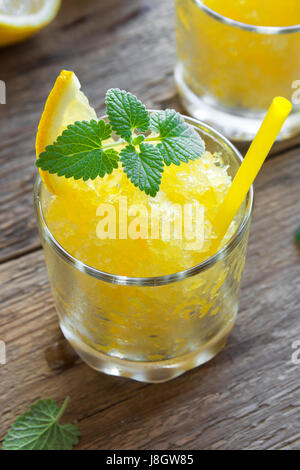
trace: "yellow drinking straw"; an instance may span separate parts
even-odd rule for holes
[[[260,169],[279,133],[281,128],[292,108],[291,102],[283,97],[275,97],[256,136],[253,141],[223,201],[213,222],[214,229],[218,235],[212,244],[216,251],[246,196]]]

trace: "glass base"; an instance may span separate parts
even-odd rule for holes
[[[226,135],[227,138],[236,141],[252,141],[256,134],[260,126],[265,115],[265,111],[256,113],[237,108],[228,108],[221,105],[218,101],[207,95],[197,96],[186,83],[184,79],[184,72],[182,64],[178,63],[175,68],[175,80],[177,88],[183,104],[190,115],[207,123]],[[300,132],[300,110],[296,111],[294,110],[285,123],[277,139],[282,140],[292,137]]]
[[[96,370],[109,375],[125,377],[136,380],[136,381],[154,383],[166,382],[179,376],[185,372],[207,362],[217,355],[225,346],[228,336],[234,325],[234,319],[231,319],[223,330],[222,330],[207,343],[197,350],[185,355],[168,360],[153,362],[131,361],[112,356],[99,352],[83,342],[80,338],[60,323],[61,330],[66,338],[84,362]]]

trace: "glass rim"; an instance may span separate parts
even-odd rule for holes
[[[217,12],[211,8],[204,4],[202,0],[192,0],[197,6],[207,14],[222,23],[244,30],[261,34],[267,34],[271,35],[286,34],[300,32],[300,24],[293,25],[289,26],[265,26],[253,25],[235,20],[225,16]]]
[[[156,276],[150,277],[133,277],[109,273],[90,266],[79,260],[72,255],[58,243],[48,227],[44,215],[40,198],[40,191],[43,181],[38,173],[34,187],[34,210],[39,229],[40,229],[45,240],[62,259],[79,271],[102,281],[118,285],[153,286],[165,285],[180,281],[204,271],[223,259],[232,252],[241,240],[249,224],[253,209],[254,193],[252,185],[246,197],[247,206],[241,222],[233,235],[225,246],[219,250],[212,256],[192,267],[169,275]],[[184,119],[199,129],[199,124],[204,131],[215,136],[232,151],[241,164],[243,160],[243,157],[236,147],[225,137],[219,132],[207,124],[199,120],[183,115]],[[153,110],[148,111],[153,113]]]

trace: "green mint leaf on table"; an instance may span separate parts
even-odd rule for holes
[[[120,153],[121,161],[125,172],[133,184],[145,193],[154,197],[158,192],[161,181],[161,177],[164,167],[163,160],[159,150],[153,145],[145,143],[141,143],[139,152],[134,145],[129,145],[122,149]]]
[[[131,143],[132,135],[134,128],[140,132],[146,132],[149,128],[150,119],[149,114],[145,106],[132,94],[117,88],[108,90],[106,97],[107,114],[113,130],[121,137],[125,139],[129,143]]]
[[[64,412],[69,400],[67,397],[61,409],[58,406],[55,401],[49,400],[41,400],[31,406],[30,410],[25,412],[22,416],[18,417],[8,432],[3,442],[2,450],[71,450],[74,445],[78,444],[78,440],[80,433],[76,425],[70,424],[60,425],[59,421]]]
[[[178,165],[182,162],[187,162],[201,157],[206,149],[203,141],[199,134],[195,131],[193,127],[186,123],[183,117],[177,112],[174,110],[168,109],[165,111],[161,111],[151,114],[150,128],[159,134],[158,138],[162,141],[158,145],[164,160],[165,164],[169,166],[172,163]]]
[[[47,146],[46,151],[42,153],[36,163],[38,167],[51,173],[55,173],[59,176],[72,177],[85,180],[94,179],[98,176],[103,177],[107,174],[112,173],[113,169],[118,167],[119,156],[117,151],[111,148],[104,149],[102,144],[103,140],[108,140],[111,136],[112,130],[111,126],[102,120],[98,122],[94,120],[90,122],[76,122],[68,127],[57,140],[53,145]]]

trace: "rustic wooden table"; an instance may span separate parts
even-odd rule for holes
[[[74,70],[81,79],[84,89],[100,114],[104,110],[104,93],[111,86],[123,87],[137,94],[151,107],[158,108],[169,106],[180,108],[173,81],[174,49],[173,0],[64,0],[62,8],[55,22],[27,43],[0,50],[1,71],[0,78],[7,83],[7,104],[0,106],[0,166],[1,296],[0,337],[7,345],[7,365],[0,365],[0,440],[4,436],[13,420],[39,398],[51,397],[61,403],[68,394],[72,398],[65,418],[78,421],[82,434],[79,449],[294,449],[300,447],[299,409],[300,405],[300,366],[292,362],[293,342],[300,339],[299,305],[300,253],[294,242],[294,233],[299,221],[300,138],[278,144],[257,180],[256,189],[256,204],[242,291],[238,320],[225,350],[211,362],[168,383],[157,385],[149,385],[103,375],[91,369],[71,354],[62,340],[58,325],[32,209],[32,193],[34,178],[34,138],[40,114],[51,84],[62,68]]]

